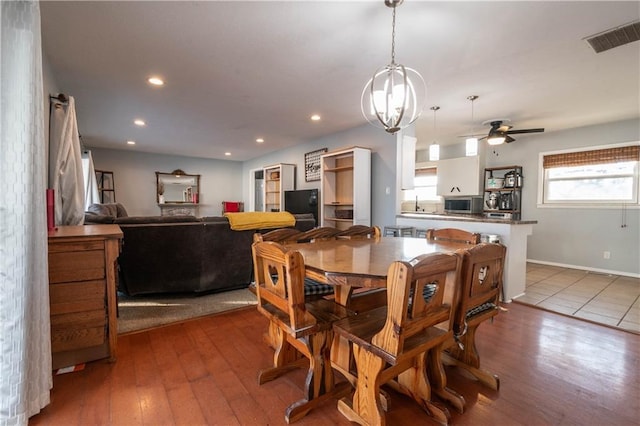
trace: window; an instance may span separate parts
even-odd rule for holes
[[[539,196],[539,201],[547,205],[589,205],[602,206],[603,204],[638,203],[638,168],[640,160],[640,145],[630,145],[556,153],[541,153],[541,174],[543,178],[542,192]]]
[[[415,201],[417,196],[418,199],[423,201],[430,200],[436,201],[441,198],[437,195],[437,169],[434,167],[424,168],[416,169],[414,180],[414,189],[410,190],[403,190],[403,201]]]

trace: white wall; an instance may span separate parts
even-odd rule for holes
[[[372,148],[372,225],[382,226],[395,223],[396,197],[396,137],[370,125],[366,124],[360,127],[348,130],[326,137],[307,142],[303,142],[295,147],[278,151],[267,156],[245,162],[243,166],[243,191],[245,202],[249,199],[249,188],[250,170],[278,163],[290,163],[296,165],[296,189],[311,189],[320,187],[320,181],[305,182],[304,171],[304,154],[325,147],[331,151],[354,146]],[[389,194],[386,194],[386,188],[389,188]]]
[[[538,164],[539,153],[542,152],[634,141],[640,140],[640,125],[638,119],[634,119],[561,131],[527,135],[514,135],[516,142],[495,147],[489,147],[484,143],[486,167],[523,165],[522,219],[539,221],[533,228],[533,235],[528,238],[528,260],[640,276],[640,208],[626,209],[626,227],[621,227],[622,208],[594,209],[537,208]],[[452,158],[464,155],[464,143],[441,146],[441,158]],[[426,150],[417,152],[418,161],[425,161],[429,154]],[[604,259],[603,251],[611,252],[611,259]]]
[[[95,169],[113,171],[115,184],[116,201],[123,204],[130,216],[138,216],[159,215],[160,211],[156,199],[156,171],[163,172],[171,172],[176,169],[180,169],[189,174],[200,174],[200,203],[197,216],[221,216],[221,201],[238,201],[242,199],[242,163],[238,162],[166,155],[88,147],[92,152]]]
[[[494,151],[490,148],[487,153],[487,166],[511,165],[515,164],[523,166],[523,189],[522,208],[524,220],[537,220],[533,234],[528,241],[528,258],[533,260],[640,275],[640,208],[626,209],[626,227],[621,227],[622,208],[595,209],[537,208],[538,163],[539,153],[542,152],[634,141],[640,140],[639,120],[635,119],[562,131],[528,135],[513,135],[517,140],[513,143],[501,145]],[[603,251],[610,251],[611,259],[603,259]]]

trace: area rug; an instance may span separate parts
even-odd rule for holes
[[[256,296],[247,288],[219,293],[199,296],[189,295],[150,295],[130,297],[122,294],[118,294],[118,334],[130,333],[186,320],[212,314],[245,307],[257,304]]]

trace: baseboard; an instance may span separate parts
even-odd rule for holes
[[[527,259],[527,263],[544,264],[542,265],[556,266],[565,268],[583,270],[605,274],[616,275],[636,278],[640,278],[640,274],[637,274],[628,272],[612,270],[575,265],[553,262],[543,261],[539,260]]]

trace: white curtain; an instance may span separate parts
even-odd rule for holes
[[[54,188],[55,204],[55,225],[80,225],[84,223],[84,213],[85,209],[84,196],[83,174],[80,143],[75,110],[75,99],[70,96],[67,105],[55,102],[51,111],[50,119],[49,164],[49,188]]]
[[[85,212],[91,204],[100,203],[98,187],[94,165],[91,152],[90,150],[84,150],[82,154],[82,160],[83,178],[85,194],[84,197],[85,202],[84,205]]]
[[[52,384],[50,334],[45,193],[46,183],[46,162],[40,21],[39,3],[34,1],[2,1],[0,8],[1,49],[0,54],[0,204],[0,425],[26,425],[29,417],[37,413],[49,403]]]

